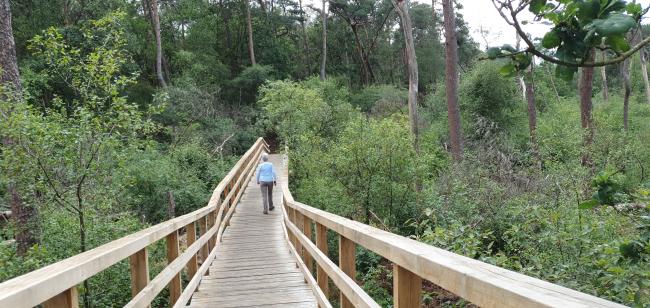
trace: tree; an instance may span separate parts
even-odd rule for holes
[[[413,146],[416,152],[419,152],[419,129],[417,104],[418,92],[418,67],[413,36],[413,29],[409,12],[408,0],[398,0],[393,2],[400,18],[405,40],[405,45],[408,75],[409,79],[409,89],[408,102],[409,116],[411,131],[414,137]]]
[[[581,160],[582,165],[586,167],[593,167],[593,163],[590,152],[591,151],[590,147],[593,142],[594,134],[594,130],[592,110],[593,108],[592,99],[594,67],[583,67],[581,73],[579,84],[580,107],[581,117],[581,126],[584,131],[583,142],[583,152]],[[592,50],[587,59],[589,61],[593,61],[595,56],[595,51]]]
[[[642,49],[639,53],[640,65],[645,88],[647,103],[650,104],[650,81],[648,75],[647,61],[648,55],[648,51],[644,49]],[[643,30],[642,32],[640,28],[638,32],[640,37],[643,35]]]
[[[458,48],[455,29],[455,23],[454,4],[452,0],[442,0],[443,8],[445,37],[446,69],[446,91],[448,115],[448,121],[452,155],[456,161],[462,160],[463,151],[461,125],[460,114],[458,99]]]
[[[327,0],[322,0],[322,9],[321,13],[322,23],[322,49],[321,53],[320,76],[321,81],[325,80],[326,76],[326,72],[327,50],[327,13],[326,9]]]
[[[533,154],[538,161],[540,160],[538,147],[537,140],[537,114],[535,96],[534,69],[534,65],[531,65],[527,78],[524,78],[526,95],[528,120],[529,128],[529,132],[531,147]]]
[[[156,74],[161,87],[168,87],[164,77],[162,67],[163,56],[162,53],[162,41],[161,34],[160,21],[158,9],[158,0],[143,0],[145,1],[149,1],[150,16],[153,24],[156,43]]]
[[[12,17],[9,0],[0,0],[0,47],[0,88],[0,100],[14,101],[18,104],[22,104],[22,88],[16,55],[15,45],[12,26]],[[9,195],[13,221],[15,226],[15,237],[17,244],[17,253],[22,256],[32,247],[39,242],[38,210],[35,206],[25,203],[22,195],[18,188],[18,184],[13,178],[13,174],[9,174],[9,180],[7,186],[7,191]],[[2,142],[5,147],[12,147],[15,139],[4,134],[0,136],[2,138]],[[10,117],[13,111],[14,106],[8,106],[8,108],[0,108],[0,112],[6,117]]]
[[[601,76],[602,82],[602,87],[603,101],[607,101],[609,97],[609,92],[607,80],[607,75],[606,66],[601,66],[600,69]],[[603,63],[606,59],[606,53],[605,51],[601,51],[601,58]]]
[[[246,15],[247,32],[248,36],[248,47],[251,65],[253,66],[256,65],[255,55],[254,48],[254,43],[253,34],[252,23],[249,0],[243,0],[245,5]]]

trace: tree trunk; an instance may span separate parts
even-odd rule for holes
[[[650,83],[648,75],[647,62],[647,56],[646,52],[642,49],[639,53],[642,74],[645,86],[647,103],[650,104]]]
[[[256,65],[255,55],[254,50],[254,44],[253,35],[252,22],[250,8],[249,0],[244,0],[245,1],[246,17],[247,26],[248,38],[248,45],[250,60],[252,66]]]
[[[526,92],[527,108],[529,127],[530,140],[531,144],[531,149],[534,155],[538,162],[541,162],[536,136],[537,123],[537,119],[536,104],[534,90],[534,64],[531,64],[530,69],[529,75],[526,81],[525,88]]]
[[[556,87],[553,75],[551,71],[550,70],[548,65],[544,65],[546,66],[546,71],[549,76],[549,79],[555,95],[557,102],[560,103],[560,97]]]
[[[622,64],[621,69],[621,73],[623,81],[624,86],[623,119],[624,129],[627,134],[628,131],[628,126],[629,100],[631,93],[632,87],[630,77],[630,66],[631,62],[628,57]]]
[[[161,87],[165,88],[167,85],[163,74],[162,61],[162,48],[161,35],[160,22],[158,10],[158,4],[157,0],[149,0],[150,15],[153,23],[154,28],[154,32],[156,43],[156,74]]]
[[[20,103],[22,102],[22,89],[18,67],[12,25],[12,18],[9,0],[0,0],[0,47],[0,80],[0,85],[6,88],[0,92],[0,99],[12,99]],[[15,227],[15,237],[17,245],[17,255],[23,255],[32,247],[39,242],[38,210],[35,205],[26,204],[24,203],[17,185],[10,177],[7,186],[7,190],[10,200],[10,205],[12,212],[12,217]],[[14,140],[8,136],[0,136],[5,147],[9,147],[14,144]]]
[[[418,92],[418,67],[414,43],[412,25],[409,12],[408,0],[397,0],[394,4],[401,20],[405,41],[405,53],[407,64],[408,77],[409,83],[408,100],[409,116],[411,129],[414,139],[413,145],[417,154],[419,151],[419,129],[417,104]]]
[[[442,0],[443,8],[445,35],[446,67],[446,92],[448,112],[448,121],[452,155],[457,162],[462,159],[463,151],[460,113],[458,101],[458,70],[457,66],[458,58],[458,47],[456,37],[454,8],[453,7],[454,4],[452,0]]]
[[[168,201],[168,213],[169,219],[171,219],[175,217],[175,211],[176,205],[173,193],[172,191],[168,191],[167,193]]]
[[[301,17],[300,23],[301,25],[301,29],[303,37],[304,59],[304,63],[305,77],[309,76],[311,72],[310,67],[311,67],[310,63],[311,59],[310,52],[308,37],[305,24],[305,15],[303,10],[302,1],[303,0],[299,0],[299,6]]]
[[[583,131],[583,152],[581,162],[583,166],[593,168],[593,163],[590,152],[594,136],[593,118],[592,111],[592,95],[593,87],[594,67],[583,67],[579,87],[581,118],[581,124]],[[589,62],[594,60],[594,51],[592,50],[587,60]]]
[[[322,51],[321,55],[320,76],[320,81],[324,81],[326,77],[326,71],[327,49],[327,13],[326,8],[327,0],[322,0],[322,10],[321,14],[322,22]]]
[[[357,51],[361,62],[362,74],[362,84],[366,85],[370,84],[374,78],[373,77],[372,71],[365,52],[360,38],[358,32],[357,26],[352,25],[352,31],[354,35]]]
[[[602,82],[602,89],[603,99],[604,101],[608,101],[609,94],[608,89],[607,79],[606,66],[601,66],[600,69],[601,76]],[[601,51],[601,55],[602,61],[605,61],[606,56],[605,51]]]

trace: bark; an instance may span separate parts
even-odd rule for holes
[[[362,84],[367,85],[374,81],[374,74],[363,45],[360,38],[358,33],[358,29],[356,25],[352,25],[352,31],[354,35],[356,47],[361,62],[362,74]]]
[[[448,121],[452,154],[455,160],[458,161],[462,160],[463,151],[460,113],[458,101],[458,48],[456,36],[455,24],[454,5],[453,0],[442,0],[443,8],[445,35],[446,69],[446,92],[448,112]]]
[[[11,90],[18,92],[22,90],[16,55],[15,43],[13,35],[12,24],[12,19],[9,0],[0,0],[0,67],[2,70],[0,73],[0,83],[6,87],[11,87]]]
[[[299,0],[299,6],[301,17],[300,23],[301,25],[301,29],[303,37],[304,59],[304,63],[305,77],[308,77],[310,74],[310,62],[311,60],[309,43],[305,23],[305,15],[303,10],[302,1],[303,0]]]
[[[647,103],[650,104],[650,83],[648,75],[647,62],[647,55],[645,51],[642,49],[639,53],[642,74],[645,86]]]
[[[629,100],[631,93],[632,87],[630,77],[630,67],[631,61],[628,59],[622,63],[621,69],[621,73],[623,81],[624,88],[623,115],[623,119],[624,129],[626,133],[628,130],[629,105]]]
[[[172,191],[168,191],[167,193],[168,201],[168,215],[170,219],[174,218],[175,216],[175,211],[176,205],[174,196]]]
[[[320,81],[324,81],[326,77],[326,72],[327,50],[327,13],[326,8],[327,0],[322,0],[322,10],[321,14],[322,22],[322,50],[321,54],[320,77]]]
[[[609,94],[608,89],[607,79],[606,66],[602,66],[600,69],[601,76],[602,82],[602,89],[603,99],[604,101],[608,101]],[[605,61],[606,56],[604,51],[601,52],[602,61]]]
[[[244,0],[245,2],[246,16],[248,40],[248,45],[250,60],[252,66],[256,65],[255,55],[254,50],[254,42],[253,35],[252,22],[250,8],[249,0]]]
[[[594,67],[583,67],[579,86],[581,118],[581,124],[583,131],[583,152],[581,162],[583,166],[593,168],[593,163],[590,151],[594,136],[593,118],[592,111],[592,95],[593,87]],[[594,52],[592,49],[587,61],[594,61]]]
[[[160,25],[160,20],[158,10],[158,0],[149,0],[149,6],[151,19],[154,27],[154,34],[156,42],[156,74],[161,87],[168,87],[164,77],[163,72],[162,64],[163,60],[162,51],[161,32]]]
[[[525,86],[526,92],[527,108],[529,127],[530,140],[531,144],[531,149],[534,155],[538,162],[541,161],[540,159],[537,141],[536,137],[537,121],[537,117],[536,104],[534,90],[534,64],[531,64],[530,69],[529,75],[526,81]]]
[[[11,10],[9,0],[0,0],[0,85],[6,88],[0,92],[0,99],[12,99],[19,103],[22,103],[22,89],[16,55],[15,43],[13,35]],[[17,183],[10,178],[6,188],[10,199],[9,201],[12,213],[12,217],[15,227],[15,237],[17,245],[17,255],[23,255],[32,247],[39,242],[38,209],[33,205],[25,204]],[[4,147],[9,147],[14,144],[14,140],[8,136],[1,136]]]
[[[408,101],[409,115],[411,131],[414,138],[414,143],[413,145],[416,152],[419,152],[419,138],[418,115],[417,105],[418,89],[418,67],[413,36],[413,30],[408,7],[408,0],[397,0],[394,4],[401,20],[405,41],[405,53],[407,64],[408,77],[409,81]]]

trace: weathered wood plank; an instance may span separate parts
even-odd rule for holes
[[[328,249],[327,228],[321,224],[316,223],[316,246],[324,255],[328,255]],[[317,264],[317,279],[319,287],[326,297],[329,297],[329,290],[328,277],[326,272],[321,266]]]
[[[167,260],[168,264],[172,263],[179,255],[179,241],[178,232],[174,232],[167,236],[166,240],[167,248]],[[168,286],[169,289],[170,303],[172,306],[178,299],[182,291],[181,278],[180,273],[177,273],[172,279]]]
[[[420,307],[422,303],[421,299],[422,279],[417,275],[398,265],[393,265],[393,290],[394,308],[401,308]]]
[[[79,307],[77,287],[73,287],[56,296],[43,303],[43,308],[77,308]]]

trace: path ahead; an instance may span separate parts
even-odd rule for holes
[[[198,290],[193,297],[190,307],[317,307],[316,300],[303,275],[296,266],[296,260],[290,252],[282,227],[282,217],[281,208],[282,194],[279,186],[274,188],[273,203],[277,207],[266,216],[262,212],[261,194],[254,175],[247,186],[229,226],[224,234],[222,243],[217,244],[218,252],[209,269],[209,275],[203,278]],[[270,160],[274,165],[281,181],[286,181],[286,173],[280,155],[270,155]]]

